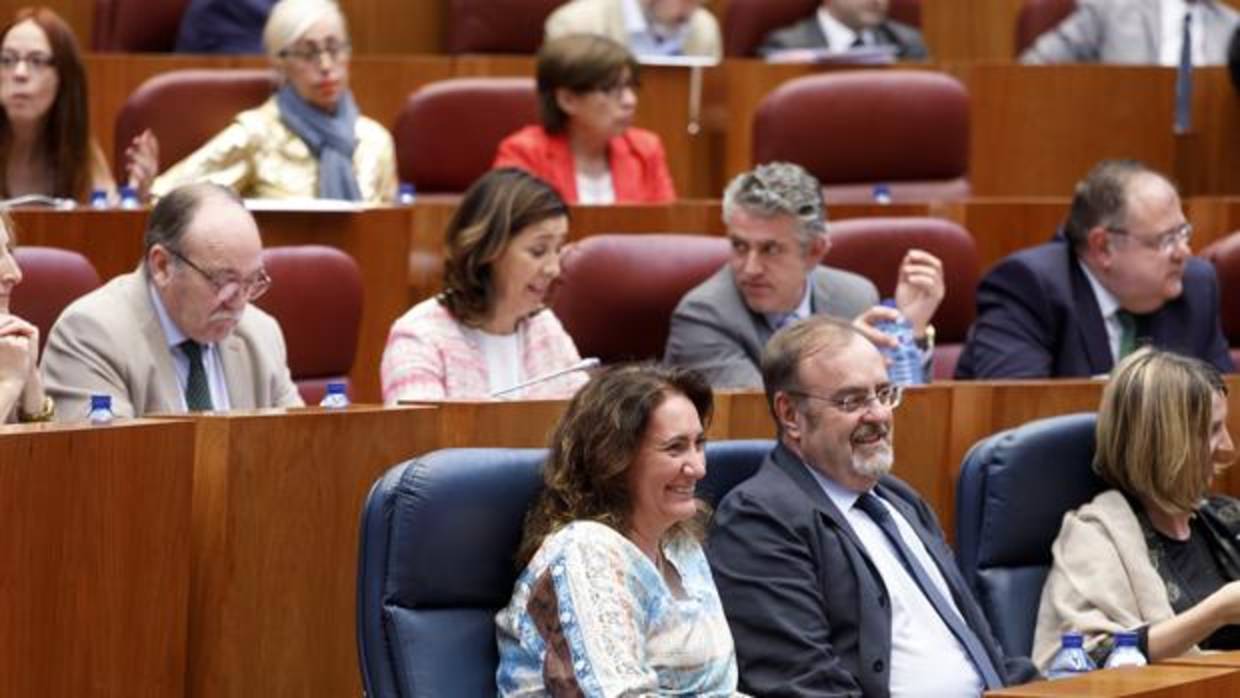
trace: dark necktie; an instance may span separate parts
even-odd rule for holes
[[[1122,309],[1116,311],[1116,315],[1121,327],[1121,331],[1117,363],[1135,350],[1136,346],[1137,326],[1136,317],[1131,313]]]
[[[984,648],[977,637],[938,589],[913,553],[906,544],[889,512],[876,495],[866,492],[856,501],[856,507],[866,513],[881,529],[897,552],[905,568],[924,593],[944,622],[965,649],[983,679],[987,690],[1002,688],[1004,684]]]
[[[189,361],[189,371],[185,394],[187,406],[190,411],[205,411],[213,409],[212,401],[202,356],[202,346],[192,340],[185,340],[179,345],[186,355]]]
[[[1192,34],[1191,28],[1192,6],[1190,2],[1183,21],[1182,42],[1175,87],[1175,115],[1174,128],[1176,133],[1188,133],[1191,129],[1192,116],[1191,112],[1192,102]]]

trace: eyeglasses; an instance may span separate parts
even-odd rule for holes
[[[208,272],[197,265],[173,248],[164,247],[170,254],[201,275],[215,290],[217,299],[221,302],[226,302],[235,298],[240,294],[249,302],[258,299],[271,287],[272,280],[265,270],[261,269],[254,275],[247,279],[241,279],[235,273],[226,271]]]
[[[1194,230],[1192,224],[1186,222],[1174,228],[1150,238],[1141,237],[1121,228],[1107,228],[1107,232],[1133,240],[1146,247],[1162,253],[1168,253],[1180,245],[1189,242]]]
[[[635,93],[640,87],[640,83],[635,80],[629,79],[627,80],[621,80],[596,88],[596,91],[613,100],[620,100],[624,95],[625,90],[633,90]]]
[[[851,395],[842,398],[826,397],[800,391],[788,391],[788,394],[810,399],[820,400],[827,403],[846,414],[854,414],[878,405],[891,409],[895,408],[901,403],[903,388],[900,384],[891,384],[876,389],[873,393]]]
[[[0,53],[0,71],[7,72],[14,72],[23,61],[27,66],[28,71],[32,74],[38,74],[54,65],[54,58],[48,53],[36,52],[23,55],[15,52]]]
[[[331,62],[336,63],[347,61],[351,54],[351,46],[349,42],[339,42],[331,40],[320,46],[313,43],[307,43],[297,47],[283,49],[277,55],[282,58],[293,58],[307,64],[318,64],[325,55]]]

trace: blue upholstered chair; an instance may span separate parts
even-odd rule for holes
[[[359,555],[358,606],[358,644],[364,687],[369,698],[494,697],[498,656],[493,617],[508,601],[518,572],[513,559],[521,537],[524,515],[542,486],[541,468],[547,452],[542,449],[445,449],[392,467],[373,487],[363,511]],[[712,503],[755,471],[774,444],[769,441],[733,441],[707,445],[708,477],[698,486],[702,497]]]
[[[1042,588],[1052,563],[1051,546],[1060,529],[1063,514],[1087,502],[1106,487],[1091,469],[1094,447],[1095,414],[1087,412],[1042,419],[991,436],[975,444],[963,461],[957,488],[957,561],[1007,655],[1030,656]]]

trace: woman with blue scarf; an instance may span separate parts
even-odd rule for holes
[[[206,180],[234,188],[244,197],[269,198],[324,198],[377,203],[393,201],[397,189],[393,138],[382,125],[360,114],[348,87],[350,47],[343,14],[332,0],[280,0],[273,9],[264,30],[263,43],[282,81],[279,90],[260,107],[239,113],[226,129],[154,180],[149,189],[157,197],[183,184]]]

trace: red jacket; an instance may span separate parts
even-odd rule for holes
[[[609,140],[608,157],[616,203],[664,203],[674,201],[676,197],[662,144],[657,134],[643,129],[629,128],[621,135]],[[515,166],[524,169],[548,182],[570,205],[578,202],[574,162],[567,137],[563,134],[547,134],[543,126],[526,126],[505,138],[499,146],[493,167]]]

